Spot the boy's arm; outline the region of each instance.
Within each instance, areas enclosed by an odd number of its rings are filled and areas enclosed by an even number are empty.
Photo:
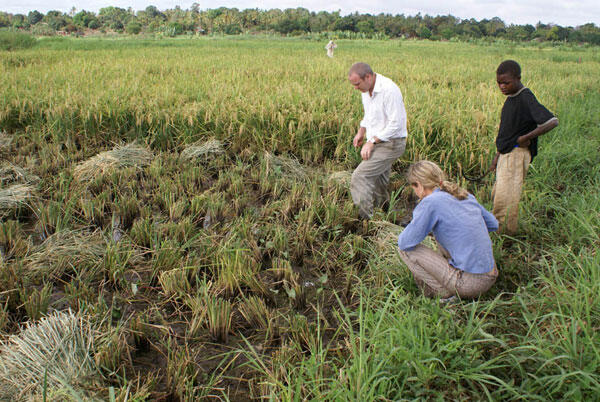
[[[489,169],[489,171],[493,171],[492,172],[496,170],[498,159],[501,153],[497,152],[493,159]]]
[[[531,140],[548,132],[558,126],[558,120],[555,116],[544,123],[536,127],[535,129],[528,133],[517,138],[517,142],[520,148],[524,148],[529,147]]]

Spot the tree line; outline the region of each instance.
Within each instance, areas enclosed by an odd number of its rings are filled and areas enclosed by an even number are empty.
[[[313,12],[304,8],[272,9],[267,10],[253,9],[221,8],[202,10],[197,2],[188,9],[175,8],[161,11],[153,5],[139,11],[110,6],[100,9],[98,13],[73,8],[67,13],[54,10],[44,14],[36,10],[30,11],[27,15],[0,12],[0,28],[9,28],[25,30],[37,35],[53,35],[57,33],[82,33],[91,31],[127,33],[131,34],[148,33],[161,33],[170,37],[188,33],[201,34],[229,34],[269,32],[285,35],[300,35],[335,32],[342,37],[397,37],[439,40],[481,38],[502,38],[515,41],[553,41],[600,44],[600,29],[593,22],[574,27],[540,23],[520,25],[507,24],[498,17],[483,20],[457,18],[451,15],[437,16],[421,15],[407,16],[403,14],[394,15],[382,13],[376,15],[355,13],[343,16],[338,12]]]

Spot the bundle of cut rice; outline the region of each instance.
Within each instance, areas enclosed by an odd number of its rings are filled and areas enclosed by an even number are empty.
[[[5,162],[0,165],[0,185],[4,185],[17,182],[24,183],[30,183],[39,181],[39,177],[35,175],[31,174],[24,169],[20,167],[9,162]]]
[[[25,184],[16,184],[0,190],[0,217],[4,217],[22,206],[26,206],[33,197],[34,188],[32,186]]]
[[[0,400],[29,400],[42,395],[45,380],[48,389],[68,387],[82,396],[88,397],[84,388],[102,383],[101,371],[97,366],[93,357],[94,331],[88,320],[68,310],[67,312],[55,312],[35,323],[29,322],[19,334],[12,335],[0,345]]]
[[[0,150],[4,149],[9,147],[12,141],[12,137],[11,137],[6,133],[4,132],[0,132]]]
[[[93,267],[101,263],[104,257],[106,249],[106,242],[100,230],[93,232],[70,230],[65,230],[56,233],[48,237],[43,243],[38,246],[26,257],[25,262],[28,268],[28,274],[37,279],[62,276],[66,271],[76,267],[80,270],[87,268]]]
[[[374,242],[380,252],[387,256],[397,256],[398,247],[397,242],[399,234],[403,231],[403,227],[386,221],[379,221],[375,220],[370,222],[377,230],[376,234],[374,238]],[[422,244],[433,249],[438,249],[435,241],[432,237],[428,236],[423,240]]]
[[[266,174],[269,174],[273,172],[289,177],[291,177],[302,180],[306,179],[308,176],[308,169],[295,159],[282,156],[276,156],[266,151],[265,150],[264,158]]]
[[[338,171],[331,173],[328,177],[328,182],[330,182],[338,184],[345,187],[350,187],[351,180],[352,176],[352,172],[350,171]]]
[[[210,139],[207,141],[199,141],[195,143],[188,146],[182,151],[180,156],[185,159],[207,159],[215,155],[224,154],[224,149],[223,144],[219,141],[215,139]]]
[[[149,165],[153,159],[153,154],[146,147],[133,143],[123,146],[116,146],[113,150],[103,152],[86,161],[82,162],[75,167],[74,172],[74,176],[76,180],[83,181],[90,180],[100,174],[104,174],[115,169],[134,166],[139,168]]]

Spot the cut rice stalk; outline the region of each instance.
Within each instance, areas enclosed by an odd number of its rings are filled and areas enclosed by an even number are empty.
[[[181,157],[185,159],[207,159],[215,155],[224,154],[224,149],[223,144],[219,141],[215,139],[210,139],[207,141],[199,141],[185,148],[181,153]]]
[[[137,144],[134,143],[123,146],[116,146],[113,150],[103,152],[77,165],[74,170],[74,179],[81,181],[85,181],[93,179],[93,178],[119,168],[132,167],[132,166],[140,168],[149,165],[153,159],[153,154],[147,148]]]

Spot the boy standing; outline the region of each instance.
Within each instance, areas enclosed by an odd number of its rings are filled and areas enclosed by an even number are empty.
[[[532,92],[521,83],[521,69],[518,63],[512,60],[506,60],[500,64],[497,70],[497,82],[500,90],[507,98],[502,109],[500,126],[496,141],[497,153],[492,162],[490,170],[496,170],[496,180],[492,194],[493,202],[493,213],[500,224],[500,231],[510,234],[516,234],[518,227],[518,205],[522,190],[522,185],[530,163],[537,153],[537,137],[546,133],[558,125],[558,119],[542,105],[537,100]]]

